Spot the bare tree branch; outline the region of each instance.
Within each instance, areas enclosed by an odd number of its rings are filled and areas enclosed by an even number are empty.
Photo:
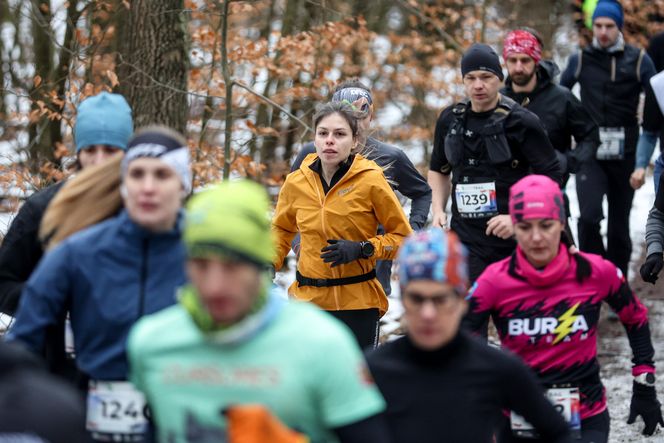
[[[463,48],[460,43],[457,42],[456,39],[444,30],[430,18],[425,15],[420,11],[412,6],[405,0],[395,0],[395,2],[408,12],[416,16],[421,20],[426,23],[432,25],[436,31],[446,42],[450,46],[459,52],[463,52]]]
[[[265,102],[282,112],[292,119],[299,123],[305,130],[309,132],[313,132],[313,129],[307,124],[299,118],[294,115],[283,107],[270,99],[264,95],[256,91],[247,85],[240,82],[234,81],[234,84],[246,90]]]
[[[193,97],[204,98],[210,97],[215,98],[224,99],[225,97],[218,95],[211,95],[188,91],[177,88],[159,81],[136,66],[128,62],[123,60],[121,54],[118,54],[119,63],[126,65],[148,78],[156,85],[170,90],[176,93],[185,94]],[[264,95],[256,91],[249,86],[235,80],[233,83],[251,93],[266,103],[272,106],[285,114],[290,118],[298,122],[305,130],[313,132],[312,128],[299,118],[280,105],[270,99]]]

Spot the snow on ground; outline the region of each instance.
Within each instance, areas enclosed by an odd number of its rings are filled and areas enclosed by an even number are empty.
[[[2,238],[8,229],[12,219],[13,219],[13,214],[5,213],[0,213],[0,238]]]
[[[0,213],[0,238],[2,238],[6,232],[13,218],[13,214],[4,213]],[[8,327],[12,319],[11,317],[4,314],[0,314],[0,335]]]

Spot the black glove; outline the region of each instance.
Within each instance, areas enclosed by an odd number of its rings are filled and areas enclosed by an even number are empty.
[[[327,240],[328,246],[321,249],[321,257],[325,263],[332,263],[332,268],[342,264],[346,264],[361,258],[361,252],[362,248],[360,242],[341,240]]]
[[[664,258],[662,253],[651,253],[646,259],[646,260],[640,269],[640,273],[643,280],[650,283],[655,284],[656,280],[664,265]]]
[[[577,173],[582,164],[587,162],[595,158],[596,153],[598,146],[595,142],[589,141],[584,141],[580,143],[573,149],[566,151],[567,165],[568,163],[567,170],[570,173]]]
[[[639,415],[643,418],[645,425],[643,435],[649,436],[653,434],[658,424],[664,427],[664,421],[661,410],[661,404],[657,399],[656,390],[654,386],[649,386],[635,382],[633,382],[633,392],[630,407],[629,417],[627,423],[632,425]]]
[[[561,175],[564,176],[568,173],[568,159],[566,154],[554,149],[555,154],[559,164]]]

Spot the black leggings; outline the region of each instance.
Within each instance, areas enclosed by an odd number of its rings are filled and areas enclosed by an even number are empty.
[[[630,235],[630,215],[634,193],[629,183],[630,176],[634,168],[635,160],[634,154],[628,154],[624,160],[608,161],[594,161],[583,163],[576,177],[577,194],[579,199],[580,217],[578,223],[578,235],[579,247],[581,251],[598,254],[612,262],[627,276],[632,247]],[[608,207],[607,244],[605,248],[600,229],[600,223],[604,216],[602,203],[604,195],[607,195]]]
[[[468,267],[469,279],[471,283],[475,282],[488,266],[509,256],[514,252],[515,248],[511,247],[493,248],[492,250],[476,248],[471,245],[467,245],[468,253],[467,261]]]
[[[607,443],[608,441],[610,426],[610,417],[607,410],[597,415],[582,420],[581,427],[581,439],[571,439],[570,441],[574,443]],[[519,438],[513,436],[510,426],[509,418],[505,418],[500,430],[497,435],[497,443],[539,443],[544,441],[540,439]]]
[[[326,311],[349,327],[356,339],[361,349],[371,348],[375,348],[378,342],[379,326],[379,311],[376,307],[371,309],[330,311]]]

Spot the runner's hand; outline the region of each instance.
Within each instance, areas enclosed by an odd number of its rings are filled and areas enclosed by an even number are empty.
[[[507,239],[511,238],[514,234],[514,230],[513,225],[511,219],[509,215],[497,215],[490,219],[487,223],[486,235],[494,235],[498,237],[503,239]]]
[[[659,274],[664,266],[664,258],[662,253],[653,253],[648,256],[643,264],[640,269],[641,276],[644,281],[650,283],[655,284]]]
[[[645,175],[646,173],[645,168],[638,168],[633,171],[630,177],[630,184],[633,189],[637,190],[642,187],[645,182]]]
[[[349,241],[345,240],[327,240],[328,246],[321,249],[321,257],[325,263],[332,263],[332,268],[342,264],[346,264],[359,259],[361,256],[361,250],[362,248],[360,242]]]
[[[449,228],[447,220],[447,214],[443,211],[442,211],[438,213],[434,213],[433,217],[432,226],[435,227],[440,227],[446,230],[449,230]]]
[[[632,425],[638,416],[642,417],[645,424],[645,427],[642,433],[647,436],[651,436],[656,429],[658,424],[664,427],[664,421],[661,410],[661,404],[657,398],[655,386],[647,386],[633,381],[633,392],[631,401],[629,417],[627,423]]]

